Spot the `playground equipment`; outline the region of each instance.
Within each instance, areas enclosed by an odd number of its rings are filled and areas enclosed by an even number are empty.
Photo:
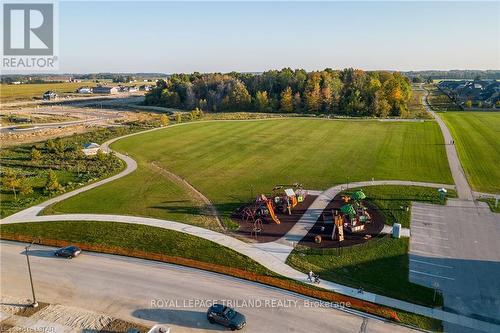
[[[269,214],[271,218],[275,223],[279,224],[281,223],[279,219],[277,217],[275,213],[273,205],[272,200],[266,198],[266,204]],[[265,198],[265,196],[263,195],[261,196]]]
[[[370,223],[371,217],[366,208],[362,205],[361,201],[367,197],[362,190],[358,190],[350,195],[348,199],[343,198],[344,202],[348,202],[340,208],[340,211],[343,215],[342,219],[344,220],[343,225],[349,232],[354,233],[363,231],[366,223]],[[337,223],[337,219],[335,222]]]
[[[253,235],[256,239],[260,232],[262,232],[262,219],[258,218],[253,222],[253,227],[251,233],[251,238]]]
[[[301,184],[296,183],[289,185],[277,185],[273,188],[272,192],[276,209],[284,214],[287,213],[291,216],[291,211],[298,203],[303,201],[307,195],[307,191],[304,190]]]
[[[275,210],[273,200],[268,198],[263,194],[259,195],[254,202],[246,207],[242,211],[242,217],[243,221],[253,223],[255,228],[259,229],[260,224],[260,228],[259,233],[262,229],[262,219],[269,215],[274,223],[280,224],[280,220],[276,217]],[[260,223],[258,222],[260,219]]]
[[[291,210],[304,200],[308,193],[303,189],[301,184],[296,183],[289,185],[277,185],[273,187],[271,196],[267,197],[263,194],[259,195],[252,203],[240,210],[243,221],[254,225],[255,235],[262,230],[262,222],[268,217],[275,223],[280,224],[281,222],[277,216],[277,212],[291,215]]]
[[[344,239],[343,218],[338,213],[334,213],[334,224],[332,232],[332,237],[331,235],[332,240],[338,239],[337,240],[341,243]]]

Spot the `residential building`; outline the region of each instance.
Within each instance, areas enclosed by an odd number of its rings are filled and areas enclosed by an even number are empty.
[[[96,94],[115,94],[119,92],[117,87],[111,86],[98,86],[93,88],[93,93]]]

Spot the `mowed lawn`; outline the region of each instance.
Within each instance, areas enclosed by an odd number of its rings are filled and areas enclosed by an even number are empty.
[[[195,207],[185,189],[180,188],[155,169],[153,163],[186,179],[214,203],[221,214],[227,217],[237,207],[260,193],[269,193],[276,184],[302,183],[306,189],[325,189],[338,183],[375,179],[393,179],[451,183],[452,179],[449,171],[440,130],[435,122],[336,121],[307,119],[276,120],[235,122],[229,121],[195,123],[172,127],[124,139],[113,144],[113,148],[134,157],[139,163],[139,169],[127,177],[76,196],[51,207],[50,212],[82,212],[111,213],[159,217],[193,223],[192,219],[202,219],[202,209]]]
[[[470,184],[474,190],[483,192],[494,193],[500,193],[500,112],[447,112],[440,114],[449,128],[454,138],[455,142],[461,162]]]

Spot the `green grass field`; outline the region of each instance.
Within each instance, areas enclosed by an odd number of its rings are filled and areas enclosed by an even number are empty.
[[[500,112],[446,112],[439,114],[446,123],[453,135],[460,159],[468,180],[473,189],[477,191],[492,193],[500,193],[500,170],[499,166],[500,156]]]
[[[72,93],[74,93],[77,88],[83,86],[90,86],[94,87],[97,83],[93,82],[65,82],[63,83],[53,83],[31,84],[10,85],[4,84],[0,84],[0,102],[5,103],[10,102],[14,102],[22,100],[29,100],[35,98],[41,98],[43,93],[49,90],[53,90],[60,95],[66,95]]]
[[[16,102],[24,100],[41,99],[43,93],[49,90],[55,91],[59,96],[76,95],[82,97],[89,96],[84,94],[76,94],[75,90],[80,87],[84,86],[95,87],[98,83],[91,81],[85,81],[81,82],[73,82],[51,83],[29,84],[12,85],[6,84],[0,84],[0,102],[3,103]],[[152,84],[153,83],[138,82],[133,83],[120,83],[120,85],[131,86],[132,85]],[[101,84],[106,85],[119,85],[118,83],[113,83],[108,80],[100,80]]]
[[[186,179],[212,201],[223,216],[228,216],[238,206],[260,193],[270,193],[274,185],[299,182],[309,189],[325,189],[335,184],[350,181],[376,179],[394,179],[452,183],[439,128],[435,122],[409,123],[405,122],[343,121],[288,119],[248,122],[224,122],[196,123],[174,127],[128,138],[114,143],[113,148],[132,156],[139,162],[139,169],[129,176],[64,201],[51,208],[50,212],[80,212],[115,213],[156,217],[193,223],[193,219],[200,218],[200,210],[193,206],[186,193],[155,169],[152,162]]]
[[[410,283],[408,277],[409,264],[408,260],[409,238],[394,239],[387,235],[369,241],[363,244],[345,248],[340,252],[336,249],[314,249],[297,247],[288,258],[287,262],[293,267],[304,272],[312,271],[320,275],[322,279],[329,280],[356,288],[361,287],[368,291],[428,306],[433,306],[433,291],[429,288]]]

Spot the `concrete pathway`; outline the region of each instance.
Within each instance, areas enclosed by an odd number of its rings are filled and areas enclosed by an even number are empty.
[[[454,181],[459,199],[466,200],[473,200],[474,196],[471,188],[468,182],[460,162],[451,133],[444,122],[437,113],[432,110],[427,100],[429,93],[425,88],[425,95],[423,99],[423,104],[428,112],[434,117],[440,127],[444,140],[448,161]]]

